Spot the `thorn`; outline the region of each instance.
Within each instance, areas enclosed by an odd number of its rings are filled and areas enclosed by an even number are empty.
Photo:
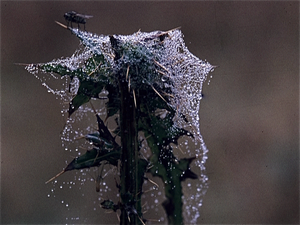
[[[136,36],[141,32],[141,28],[136,32]]]
[[[89,74],[87,75],[90,76],[97,71],[101,64],[101,61],[98,66]],[[93,58],[94,64],[95,62]]]
[[[152,219],[146,219],[147,221],[154,222],[162,222],[160,220]]]
[[[181,149],[179,145],[177,146],[181,153],[184,154],[185,154],[182,149]]]
[[[109,117],[107,115],[104,121],[104,124],[106,122]]]
[[[115,211],[111,210],[107,210],[104,212],[108,214],[109,213],[113,213]]]
[[[168,69],[155,60],[153,58],[154,63],[162,68],[168,72],[169,72]]]
[[[147,137],[145,137],[146,140],[153,135],[150,135],[152,134],[148,135]]]
[[[137,108],[136,98],[135,94],[135,90],[133,88],[133,94],[134,100],[135,108]]]
[[[168,104],[168,103],[161,95],[153,86],[154,85],[151,85],[152,89],[157,93],[160,98]]]
[[[26,66],[32,65],[33,64],[20,63],[14,63],[15,65]]]
[[[170,97],[175,98],[174,95],[164,92],[163,93],[163,94]]]
[[[137,216],[143,225],[145,225],[145,224],[142,219],[141,219],[139,215],[137,215]]]
[[[155,189],[148,189],[150,190],[143,191],[143,194],[153,191],[157,190]]]
[[[64,173],[65,173],[65,170],[62,171],[50,179],[46,182],[44,183],[47,184],[55,179]]]
[[[129,70],[130,66],[127,67],[126,78],[126,82],[128,78]]]
[[[73,140],[77,140],[84,139],[86,137],[83,135],[78,137],[77,137]]]
[[[151,165],[147,167],[147,171],[148,170],[154,167],[154,165]]]
[[[57,21],[54,22],[66,29],[68,29],[70,28],[65,25]]]
[[[100,151],[98,149],[97,154],[95,158],[93,163],[95,163],[95,162],[99,155]]]
[[[156,70],[157,72],[163,75],[167,76],[169,75],[159,70]]]
[[[166,31],[163,32],[158,35],[157,36],[157,37],[170,33],[168,32],[172,32],[172,31],[181,29],[181,27],[176,27],[178,28],[174,28],[170,30]]]
[[[179,60],[173,64],[174,66],[178,64],[179,63],[181,63],[185,60],[181,59]]]
[[[159,188],[159,185],[150,179],[148,177],[148,181],[153,184],[158,188]]]
[[[130,78],[129,76],[128,88],[128,92],[130,92]]]
[[[91,101],[89,101],[90,104],[95,114],[96,116],[97,114],[97,113]]]
[[[177,30],[181,29],[181,26],[174,28],[170,30],[166,31],[159,35],[163,35],[166,34],[175,30]]]
[[[120,222],[120,215],[119,217],[118,213],[116,213],[118,221]]]

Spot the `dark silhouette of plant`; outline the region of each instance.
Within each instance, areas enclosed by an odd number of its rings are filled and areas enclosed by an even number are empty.
[[[196,140],[204,146],[199,130],[198,114],[202,85],[207,75],[214,67],[208,63],[200,60],[191,54],[184,45],[181,31],[177,29],[164,32],[156,31],[149,33],[138,32],[129,36],[116,35],[108,36],[99,36],[68,27],[68,29],[80,39],[84,47],[70,58],[57,60],[47,63],[31,64],[26,67],[29,72],[33,73],[42,72],[64,76],[69,76],[71,80],[75,79],[79,81],[78,89],[69,106],[68,113],[69,118],[84,104],[89,102],[92,98],[104,101],[100,95],[105,89],[106,97],[106,116],[104,120],[96,113],[98,132],[85,135],[85,139],[94,144],[93,148],[86,151],[86,153],[74,159],[64,170],[49,181],[51,181],[66,171],[95,167],[105,164],[109,164],[115,167],[120,166],[120,183],[118,187],[120,195],[120,202],[114,202],[108,199],[100,203],[104,209],[121,210],[120,224],[144,224],[147,220],[143,217],[141,203],[142,189],[147,172],[162,179],[166,199],[163,204],[169,224],[183,224],[182,182],[187,179],[198,179],[197,174],[191,171],[190,166],[193,160],[199,160],[197,155],[180,159],[175,156],[173,150],[181,137],[188,137]],[[116,118],[116,128],[112,133],[105,124],[105,120],[112,117]],[[141,143],[152,151],[149,158],[142,157],[140,151]],[[120,138],[120,142],[116,142],[116,136]]]

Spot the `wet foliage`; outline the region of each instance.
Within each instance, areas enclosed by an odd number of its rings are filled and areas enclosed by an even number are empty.
[[[182,182],[187,179],[199,179],[198,174],[190,169],[192,162],[199,160],[199,155],[205,154],[204,144],[191,156],[181,159],[175,156],[173,149],[178,143],[180,138],[187,137],[198,142],[202,140],[199,130],[199,123],[198,114],[202,85],[208,73],[214,69],[210,64],[195,57],[187,49],[184,44],[181,31],[177,29],[164,32],[156,31],[149,33],[138,32],[129,36],[116,35],[108,36],[100,36],[68,27],[81,41],[83,48],[71,57],[57,60],[47,63],[31,64],[26,67],[28,71],[34,74],[41,72],[59,75],[60,77],[68,76],[70,80],[77,79],[78,83],[76,90],[70,101],[68,111],[68,118],[76,116],[76,111],[92,99],[105,100],[106,117],[103,121],[96,112],[98,132],[85,134],[84,138],[94,146],[71,161],[63,171],[48,181],[55,179],[66,171],[77,170],[108,164],[119,169],[120,173],[120,183],[118,187],[120,194],[120,202],[114,202],[108,199],[101,203],[103,208],[121,212],[121,224],[143,224],[147,221],[143,216],[141,204],[141,197],[143,193],[143,184],[149,173],[162,179],[166,199],[163,203],[167,216],[169,224],[183,224]],[[113,131],[109,130],[105,122],[110,118],[114,118],[116,125]],[[141,156],[140,148],[150,148],[151,156],[147,158]],[[201,157],[202,166],[205,161]],[[118,136],[120,142],[115,141]]]

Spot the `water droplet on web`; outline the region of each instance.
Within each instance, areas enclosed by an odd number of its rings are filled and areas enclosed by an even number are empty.
[[[161,77],[161,81],[163,82],[167,81],[168,77],[164,75]]]

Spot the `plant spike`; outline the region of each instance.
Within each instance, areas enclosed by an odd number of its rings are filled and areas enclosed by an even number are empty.
[[[155,92],[164,102],[168,103],[156,89],[151,85],[151,87]]]
[[[133,88],[133,95],[135,108],[137,108],[136,98],[135,94],[135,90]]]
[[[69,27],[57,21],[54,22],[56,23],[62,27],[66,29],[71,29]]]
[[[55,179],[67,171],[64,170],[62,171],[47,181],[44,183],[47,184]]]

